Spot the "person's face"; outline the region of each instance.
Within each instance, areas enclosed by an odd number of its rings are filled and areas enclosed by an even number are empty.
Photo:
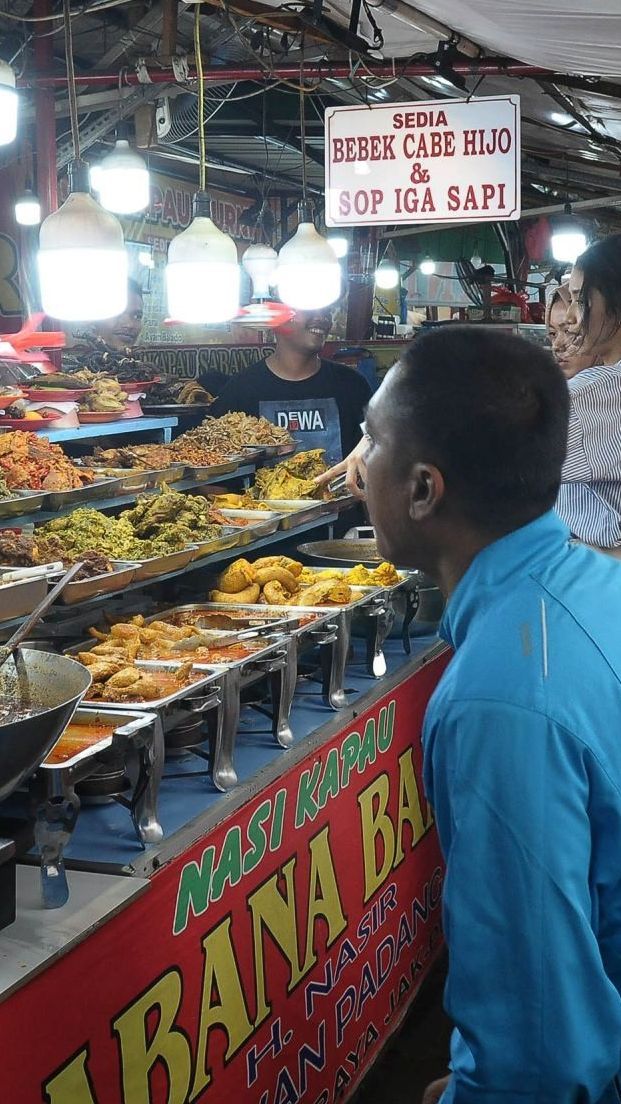
[[[584,323],[583,274],[579,267],[574,267],[569,280],[569,288],[571,300],[566,316],[566,331],[577,352],[591,358],[591,363],[601,363],[597,355],[609,341],[611,337],[611,324],[607,314],[604,296],[596,289],[592,290],[589,304],[590,312],[588,332],[583,332]]]
[[[133,346],[136,342],[142,326],[143,310],[142,297],[133,291],[129,291],[127,307],[122,314],[114,318],[103,321],[96,326],[97,335],[109,346],[114,349],[121,350]]]
[[[557,298],[551,309],[549,321],[548,332],[554,355],[563,373],[568,380],[584,369],[593,366],[593,355],[584,355],[574,349],[571,336],[567,331],[567,307],[563,301]]]
[[[444,493],[444,483],[440,473],[435,467],[415,459],[416,451],[409,440],[408,446],[411,462],[404,460],[398,412],[399,406],[398,365],[387,376],[369,404],[366,415],[366,428],[369,439],[369,446],[365,457],[366,471],[365,487],[370,518],[375,529],[380,556],[400,566],[430,570],[433,565],[428,523],[435,513]]]
[[[290,321],[279,327],[276,333],[278,337],[282,337],[289,346],[296,352],[317,353],[321,351],[329,333],[332,323],[332,311],[327,309],[312,311],[297,311]]]

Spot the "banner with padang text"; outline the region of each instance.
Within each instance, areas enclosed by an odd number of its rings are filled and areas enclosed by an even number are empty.
[[[406,1010],[441,947],[440,908],[443,868],[432,813],[422,793],[420,733],[425,706],[447,660],[442,655],[400,684],[347,727],[274,782],[153,878],[148,890],[84,942],[0,1005],[0,1100],[16,1104],[174,1104],[239,1100],[259,1104],[330,1104],[347,1099]]]

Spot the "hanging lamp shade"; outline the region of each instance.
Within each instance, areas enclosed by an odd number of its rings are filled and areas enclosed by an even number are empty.
[[[10,65],[5,61],[0,59],[0,145],[9,144],[15,140],[17,133],[18,107],[18,96],[15,85],[15,75]]]
[[[132,149],[126,139],[117,139],[114,150],[103,159],[96,175],[96,186],[101,204],[107,210],[120,214],[130,214],[143,210],[148,206],[150,198],[150,185],[149,172],[145,161],[136,151]]]
[[[327,240],[318,233],[312,220],[310,209],[306,203],[300,203],[299,208],[299,223],[295,234],[280,250],[276,275],[278,290],[283,302],[297,310],[310,310],[323,308],[335,302],[341,294],[341,267],[334,251]]]
[[[210,324],[228,321],[235,316],[239,307],[240,275],[236,246],[232,239],[216,227],[210,216],[210,201],[207,193],[200,191],[194,196],[193,219],[189,226],[172,240],[169,246],[166,279],[169,315],[181,323]]]
[[[264,244],[258,243],[249,246],[245,251],[242,260],[242,266],[252,281],[253,289],[253,300],[259,300],[268,299],[278,261],[278,254],[273,248]]]
[[[123,312],[127,302],[128,262],[121,225],[113,215],[103,209],[88,193],[88,168],[84,162],[74,161],[70,165],[69,178],[70,193],[61,207],[46,218],[40,227],[38,263],[42,305],[47,315],[69,321],[94,321],[113,317]]]

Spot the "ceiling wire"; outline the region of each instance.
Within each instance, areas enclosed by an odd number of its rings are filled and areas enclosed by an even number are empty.
[[[68,95],[72,138],[75,160],[80,158],[80,138],[73,52],[73,44],[70,5],[69,0],[63,0],[63,17],[68,87]]]
[[[206,160],[205,125],[205,96],[200,26],[200,6],[197,2],[195,6],[194,21],[194,47],[198,86],[198,128],[199,150],[199,191],[205,191],[207,171]]]

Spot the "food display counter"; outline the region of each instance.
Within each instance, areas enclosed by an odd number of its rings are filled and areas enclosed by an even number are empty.
[[[97,576],[83,581],[43,620],[25,657],[26,672],[51,649],[57,665],[70,659],[92,682],[79,693],[79,708],[54,744],[0,804],[0,882],[16,913],[0,915],[0,1021],[6,1056],[0,1072],[0,1099],[16,1104],[182,1104],[189,1100],[224,1101],[231,1093],[266,1104],[295,1100],[326,1104],[349,1095],[402,1017],[441,947],[440,908],[442,865],[431,813],[422,795],[420,730],[425,706],[448,659],[436,636],[408,635],[426,581],[416,572],[398,572],[390,565],[329,569],[298,550],[309,533],[325,536],[344,501],[250,499],[247,488],[266,458],[243,456],[225,471],[207,469],[143,491],[116,486],[117,494],[50,504],[0,520],[19,552],[44,540],[50,520],[61,535],[77,509],[109,540],[106,518],[141,521],[161,502],[164,527],[173,502],[177,531],[192,517],[203,526],[205,502],[222,524],[217,539],[195,541],[186,563],[119,579],[113,570],[101,594]],[[123,539],[139,542],[159,535],[126,526]],[[282,472],[297,479],[306,459]],[[4,636],[20,616],[2,622]]]

